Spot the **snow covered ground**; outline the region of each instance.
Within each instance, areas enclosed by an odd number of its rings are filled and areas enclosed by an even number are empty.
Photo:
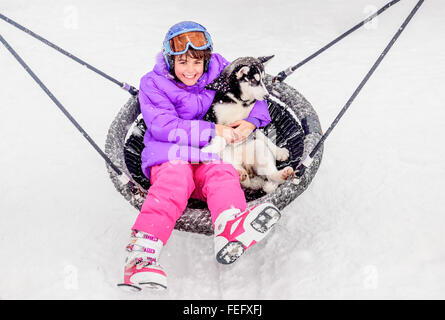
[[[103,161],[4,48],[0,46],[0,178],[0,299],[339,299],[445,298],[445,152],[443,143],[445,123],[445,66],[443,36],[445,2],[428,0],[424,4],[328,140],[319,172],[308,189],[284,210],[283,218],[270,237],[250,250],[233,266],[218,265],[213,256],[212,237],[175,231],[163,252],[162,261],[169,278],[169,290],[162,293],[127,294],[118,290],[130,228],[138,213],[114,190]],[[218,5],[210,1],[134,1],[0,0],[0,12],[22,24],[120,80],[137,86],[142,75],[151,69],[165,33],[169,26],[181,20],[195,20],[206,26],[213,36],[216,51],[231,59],[248,55],[277,55],[268,65],[268,73],[274,74],[301,60],[387,2],[383,0],[243,1],[230,0]],[[325,130],[418,0],[402,0],[366,28],[355,33],[289,77],[287,82],[299,90],[315,107]],[[0,20],[0,33],[34,70],[94,139],[103,146],[109,124],[129,96],[114,85]]]

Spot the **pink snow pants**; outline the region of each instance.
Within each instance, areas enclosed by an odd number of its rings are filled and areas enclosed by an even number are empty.
[[[190,197],[206,201],[214,223],[219,214],[225,210],[232,208],[237,208],[244,212],[247,206],[245,196],[240,184],[238,173],[232,164],[219,161],[193,164],[180,160],[175,160],[151,167],[150,172],[151,187],[150,187],[144,203],[132,229],[142,231],[158,237],[165,245],[173,230],[176,222],[182,214],[186,207]]]

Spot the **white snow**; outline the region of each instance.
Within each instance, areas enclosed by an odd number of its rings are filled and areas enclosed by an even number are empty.
[[[445,79],[443,0],[425,2],[327,141],[321,166],[311,186],[283,211],[284,217],[269,238],[251,249],[232,266],[219,265],[213,255],[213,238],[201,235],[174,231],[162,254],[162,263],[168,274],[169,288],[167,292],[132,294],[121,292],[115,285],[122,280],[126,243],[137,212],[117,193],[108,177],[103,161],[2,45],[0,49],[0,151],[0,275],[0,299],[342,299],[445,298],[445,178],[444,121]],[[216,4],[210,1],[135,1],[1,0],[0,12],[22,24],[116,78],[137,86],[142,75],[151,69],[168,26],[182,20],[195,20],[205,25],[213,36],[216,51],[231,60],[241,56],[277,55],[268,65],[268,73],[275,74],[298,62],[386,3],[386,0],[242,1],[231,0]],[[362,30],[356,32],[290,76],[286,81],[301,92],[315,107],[325,130],[418,0],[400,2]],[[129,97],[128,93],[0,20],[0,33],[22,57],[93,138],[103,147],[109,124]]]

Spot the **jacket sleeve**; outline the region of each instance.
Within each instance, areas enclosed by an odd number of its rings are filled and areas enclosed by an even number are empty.
[[[176,143],[180,145],[188,145],[194,147],[202,147],[208,144],[211,139],[215,136],[215,124],[207,121],[199,120],[187,120],[179,118],[175,106],[166,95],[165,93],[158,89],[151,79],[142,79],[139,92],[139,99],[141,111],[148,130],[155,139],[159,141]]]
[[[267,125],[271,122],[271,118],[269,113],[267,101],[265,100],[261,100],[263,101],[256,101],[254,106],[251,111],[248,117],[243,120],[245,120],[254,124],[257,128],[266,126]]]
[[[222,71],[231,63],[220,54],[218,53],[214,53],[213,52],[212,57],[214,59],[214,63],[217,65],[217,74],[215,74],[215,78],[219,76]],[[213,64],[209,67],[213,68]],[[212,82],[213,80],[209,81]]]

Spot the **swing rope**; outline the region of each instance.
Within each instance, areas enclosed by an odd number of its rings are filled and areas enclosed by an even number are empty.
[[[61,103],[45,85],[35,73],[31,69],[20,56],[0,34],[0,40],[7,49],[14,57],[25,70],[34,80],[64,114],[78,130],[86,139],[90,144],[100,155],[106,162],[116,173],[119,177],[122,182],[128,184],[130,188],[134,194],[140,193],[143,188],[129,176],[119,169],[111,160],[100,148],[95,142],[82,127],[72,116]]]
[[[412,10],[401,26],[397,31],[371,68],[355,90],[351,97],[348,100],[328,129],[318,142],[313,149],[309,154],[297,167],[298,175],[300,175],[311,164],[314,157],[316,153],[340,120],[369,79],[385,57],[394,44],[418,10],[422,4],[423,4],[424,0],[419,0],[415,7]]]
[[[0,18],[6,22],[10,24],[40,41],[61,53],[66,56],[96,73],[108,80],[116,84],[121,88],[127,91],[132,95],[135,96],[138,94],[138,90],[134,87],[124,82],[121,82],[110,76],[81,59],[70,53],[58,46],[16,22],[0,13]]]
[[[322,53],[349,35],[363,26],[367,23],[372,20],[392,6],[401,0],[393,0],[381,8],[376,12],[351,28],[330,42],[326,45],[297,64],[284,70],[280,72],[273,78],[273,82],[277,81],[281,82],[283,81],[296,70]]]

